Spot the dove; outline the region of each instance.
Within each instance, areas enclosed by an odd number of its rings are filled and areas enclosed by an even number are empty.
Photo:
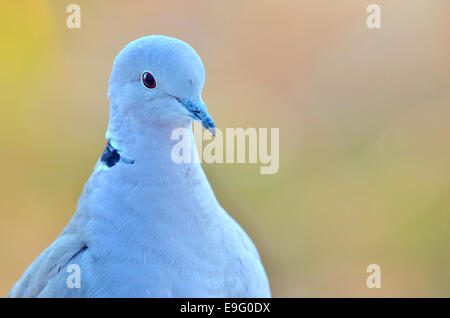
[[[106,134],[107,144],[80,196],[75,214],[56,240],[35,259],[9,293],[9,297],[252,297],[271,297],[269,282],[258,251],[245,231],[220,205],[198,160],[176,163],[170,157],[175,141],[171,137],[172,130],[182,128],[189,130],[192,156],[198,158],[192,133],[192,121],[198,121],[214,135],[215,125],[201,97],[205,76],[204,64],[193,48],[182,40],[160,35],[151,35],[132,41],[121,50],[115,59],[109,81],[108,96],[110,102],[108,127]],[[73,267],[79,269],[74,279]],[[78,284],[73,282],[78,276]]]

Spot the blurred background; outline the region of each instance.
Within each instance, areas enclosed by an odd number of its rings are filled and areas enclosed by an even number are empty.
[[[191,44],[203,59],[207,71],[203,97],[218,127],[280,127],[280,169],[276,175],[260,175],[258,164],[203,165],[221,204],[249,233],[261,253],[275,297],[450,297],[450,1],[419,1],[270,1],[256,0],[217,2],[209,1],[39,1],[0,0],[0,54],[0,296],[5,296],[27,267],[58,235],[74,213],[79,195],[105,145],[104,135],[108,117],[107,83],[114,57],[129,42],[144,35],[161,34],[177,37]],[[366,8],[371,2],[381,5],[381,29],[368,29]],[[66,8],[72,2],[81,6],[81,29],[68,29]],[[381,289],[368,289],[366,267],[373,263],[381,265]]]

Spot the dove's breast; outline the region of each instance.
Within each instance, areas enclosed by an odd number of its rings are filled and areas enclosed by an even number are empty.
[[[77,214],[87,214],[85,227],[88,248],[78,261],[82,271],[86,289],[94,296],[103,297],[270,297],[268,280],[256,249],[250,239],[237,223],[220,207],[202,171],[184,171],[184,177],[188,174],[189,185],[183,184],[184,179],[180,177],[180,184],[167,184],[163,179],[149,184],[145,182],[145,174],[133,179],[132,166],[113,166],[116,174],[108,174],[109,170],[101,171],[96,175],[92,176],[85,188]]]

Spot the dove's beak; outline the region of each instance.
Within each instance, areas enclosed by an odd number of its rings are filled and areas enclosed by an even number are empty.
[[[179,98],[179,101],[189,112],[193,119],[201,122],[204,128],[211,132],[212,135],[215,136],[216,130],[215,124],[212,118],[208,113],[206,109],[206,104],[200,99],[196,100]]]

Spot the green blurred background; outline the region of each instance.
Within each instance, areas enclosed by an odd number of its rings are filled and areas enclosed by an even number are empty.
[[[260,175],[258,165],[225,164],[205,165],[206,171],[221,204],[248,232],[259,249],[269,277],[274,296],[300,297],[309,296],[351,297],[450,296],[450,1],[440,1],[265,1],[261,0],[229,1],[8,1],[2,0],[0,7],[0,144],[0,295],[4,296],[34,258],[53,241],[71,217],[82,188],[105,145],[104,135],[108,119],[107,83],[115,55],[130,41],[148,34],[163,34],[177,37],[191,44],[203,59],[206,71],[204,99],[219,128],[234,127],[280,127],[280,170],[276,175]],[[381,6],[381,29],[367,29],[366,24],[366,6],[373,2]],[[372,263],[381,265],[381,289],[367,289],[366,284],[366,266]],[[68,29],[66,8],[71,2],[81,5],[81,29]]]

